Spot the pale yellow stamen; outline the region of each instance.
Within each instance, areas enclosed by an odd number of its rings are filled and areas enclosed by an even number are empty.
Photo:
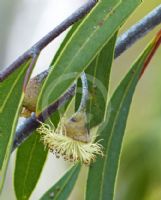
[[[93,142],[94,137],[90,139],[90,142],[83,142],[79,140],[73,139],[73,137],[69,137],[66,133],[66,126],[61,122],[58,127],[59,128],[55,129],[47,124],[41,123],[41,127],[36,130],[41,134],[45,147],[46,147],[58,157],[62,155],[65,160],[68,160],[75,163],[79,161],[82,163],[89,165],[90,163],[95,161],[96,157],[96,155],[100,155],[103,156],[102,147],[98,142],[94,143]]]

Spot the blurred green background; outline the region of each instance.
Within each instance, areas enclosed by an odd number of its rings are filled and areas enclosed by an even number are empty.
[[[120,164],[120,168],[118,175],[117,187],[115,193],[115,200],[161,200],[161,118],[161,49],[160,47],[137,87],[133,100],[128,120]],[[11,40],[11,30],[14,26],[15,15],[22,10],[17,8],[21,0],[14,1],[4,0],[0,0],[0,65],[0,70],[12,60],[5,60],[9,57],[8,53]],[[161,25],[151,32],[144,38],[139,41],[125,53],[116,60],[114,62],[111,78],[110,87],[110,95],[125,74],[133,62],[149,41],[161,27]],[[129,19],[119,32],[121,33],[128,29],[131,25],[135,23],[155,7],[161,3],[161,0],[144,0],[142,5],[137,10]],[[80,200],[84,199],[83,191],[85,190],[85,181],[81,179],[83,173],[87,174],[87,168],[84,168],[81,173],[80,177],[74,190],[69,200],[75,199]],[[6,188],[3,193],[0,199],[5,200],[13,200],[13,193],[7,194],[11,190],[12,178],[11,173],[13,169],[13,165],[11,165],[9,169],[7,181],[5,185]],[[31,30],[27,32],[29,41],[30,39],[30,34],[34,31],[36,31],[36,20],[39,16],[39,14],[35,12],[35,22],[31,24],[32,32]],[[63,173],[61,172],[67,168],[63,161],[55,161],[59,166],[63,164],[62,171],[58,170],[54,172],[57,174],[56,179]],[[17,41],[14,41],[14,44],[23,42],[21,35],[21,32],[16,32],[17,36]],[[20,49],[25,50],[28,44],[18,50],[16,44],[14,47],[18,57]],[[54,170],[50,162],[50,166],[46,169]],[[39,195],[35,195],[32,199],[36,200]],[[30,6],[32,6],[32,1],[29,0]],[[30,25],[29,23],[26,28],[29,29]],[[43,172],[44,179],[45,181],[45,172]],[[43,186],[44,182],[40,182]],[[34,1],[35,4],[39,1]],[[25,31],[25,24],[23,28]],[[55,167],[56,170],[59,167]]]
[[[160,157],[161,149],[161,92],[161,81],[160,77],[161,71],[161,47],[156,54],[138,85],[134,96],[128,120],[120,164],[120,168],[118,176],[117,188],[115,192],[115,200],[161,200],[161,155]],[[132,48],[114,62],[111,84],[111,94],[117,84],[124,75],[132,63],[150,40],[161,27],[161,24],[144,38],[136,43]],[[161,1],[155,1],[146,0],[131,17],[122,29],[121,32],[125,31],[130,26],[136,22],[152,9],[161,3]]]

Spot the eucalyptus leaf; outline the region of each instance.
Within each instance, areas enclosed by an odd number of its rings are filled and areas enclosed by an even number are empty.
[[[52,67],[52,69],[43,86],[38,99],[37,110],[37,114],[38,114],[47,107],[57,100],[67,89],[74,81],[75,79],[79,77],[82,71],[87,67],[108,41],[119,28],[127,18],[135,9],[141,2],[141,0],[122,0],[124,1],[116,0],[101,0],[98,4],[93,10],[82,22],[77,28],[75,32],[65,46],[63,50],[56,61]],[[43,100],[47,97],[47,101]],[[51,94],[51,88],[53,92]]]
[[[31,58],[23,64],[4,80],[0,83],[0,135],[0,189],[1,191],[2,187],[3,184],[7,166],[11,150],[16,126],[19,112],[21,107],[22,100],[24,95],[23,90],[23,84],[25,75],[28,68],[31,62]]]
[[[40,135],[36,132],[34,132],[18,149],[16,157],[15,169],[14,174],[14,184],[15,192],[17,199],[18,200],[28,200],[38,181],[43,167],[47,156],[48,151],[44,150],[44,146],[42,142],[41,144],[40,137]]]
[[[67,200],[74,186],[78,176],[80,169],[80,165],[78,164],[74,166],[59,180],[59,181],[44,194],[40,199],[41,200]]]
[[[91,128],[101,123],[104,119],[105,112],[106,108],[107,97],[109,86],[110,73],[113,59],[115,44],[117,34],[115,34],[105,46],[93,61],[88,67],[86,71],[88,79],[89,91],[89,100],[87,104],[87,112],[89,115],[89,127]]]
[[[141,55],[134,64],[128,73],[121,82],[114,93],[109,102],[107,109],[105,121],[101,126],[98,131],[98,135],[99,135],[98,139],[104,148],[104,157],[99,159],[90,167],[89,172],[87,184],[86,200],[112,200],[114,196],[114,190],[118,168],[120,156],[121,149],[123,141],[124,133],[127,119],[131,103],[134,92],[142,71],[144,67],[144,64],[153,47],[153,43],[150,44]]]

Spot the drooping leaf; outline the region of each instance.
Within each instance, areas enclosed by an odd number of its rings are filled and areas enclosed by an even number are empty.
[[[22,90],[25,75],[28,68],[32,60],[28,60],[21,66],[5,79],[4,81],[0,82],[0,190],[1,190],[3,183],[9,158],[13,140],[19,112],[22,101],[23,95],[23,88]]]
[[[77,166],[73,166],[59,181],[44,194],[40,199],[41,200],[67,200],[71,192],[73,187],[74,187],[76,181],[80,170],[80,165],[75,165]]]
[[[38,99],[37,110],[37,115],[48,106],[57,100],[66,90],[80,74],[89,64],[113,35],[128,17],[141,2],[141,0],[122,0],[124,1],[116,0],[101,0],[98,4],[88,16],[82,22],[78,27],[75,32],[65,46],[55,63],[52,67],[52,71],[50,73],[43,86]],[[48,101],[43,101],[47,94],[47,90],[49,86],[52,86],[53,93],[48,96]]]
[[[114,50],[116,38],[116,33],[105,46],[90,65],[88,67],[86,71],[88,79],[89,91],[89,100],[87,106],[87,112],[89,116],[89,127],[97,126],[100,122],[101,123],[104,118],[106,107],[107,97],[109,85],[109,81],[111,68],[113,59]]]
[[[39,178],[44,164],[47,156],[47,150],[44,150],[44,146],[41,142],[40,140],[40,136],[38,133],[34,132],[18,149],[16,159],[14,177],[14,184],[15,192],[17,199],[18,200],[28,200],[31,194],[34,189]]]
[[[97,162],[93,164],[90,168],[88,177],[87,186],[86,199],[88,200],[92,199],[93,200],[112,200],[114,195],[114,190],[117,172],[119,163],[120,155],[121,148],[128,115],[132,99],[136,86],[144,68],[146,59],[150,54],[153,47],[153,43],[150,44],[143,53],[134,64],[131,69],[125,77],[117,88],[110,100],[107,109],[106,118],[104,124],[99,128],[98,133],[99,134],[98,141],[100,138],[102,139],[100,143],[104,146],[104,154],[105,154],[103,158],[98,158]]]

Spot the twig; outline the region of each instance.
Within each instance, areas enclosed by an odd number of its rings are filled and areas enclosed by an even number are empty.
[[[161,23],[161,5],[160,5],[153,10],[136,24],[134,25],[127,31],[119,37],[116,43],[115,56],[116,59],[119,56],[130,47],[138,40],[144,36],[150,31],[154,28]]]
[[[24,79],[23,88],[24,92],[26,89],[26,87],[31,75],[33,69],[35,65],[39,55],[38,53],[37,55],[33,56],[32,60],[28,68]]]
[[[129,30],[122,35],[121,35],[117,41],[115,51],[115,58],[116,58],[122,54],[125,50],[131,46],[138,40],[159,24],[161,23],[161,4],[136,24],[132,26]],[[27,119],[20,129],[16,131],[16,136],[13,147],[13,150],[18,146],[20,145],[22,141],[26,139],[31,133],[34,130],[38,127],[38,125],[34,118],[32,117],[28,119]],[[48,112],[53,112],[57,110],[59,108],[58,107],[54,109],[56,110],[49,110],[52,108],[48,108]],[[49,71],[44,71],[41,75],[45,74],[45,76],[44,76],[45,78],[48,72]],[[36,126],[35,124],[36,122]]]
[[[15,70],[21,66],[24,62],[30,58],[37,56],[41,51],[43,49],[52,41],[63,32],[73,24],[84,17],[96,4],[97,2],[97,0],[89,0],[87,3],[78,9],[71,15],[67,18],[60,24],[45,36],[41,39],[28,50],[14,61],[10,66],[0,73],[0,82],[2,81],[10,74]]]
[[[79,113],[80,111],[84,111],[86,109],[86,105],[88,100],[88,85],[87,78],[85,73],[84,71],[81,75],[82,89],[82,96],[80,104],[78,109]]]

